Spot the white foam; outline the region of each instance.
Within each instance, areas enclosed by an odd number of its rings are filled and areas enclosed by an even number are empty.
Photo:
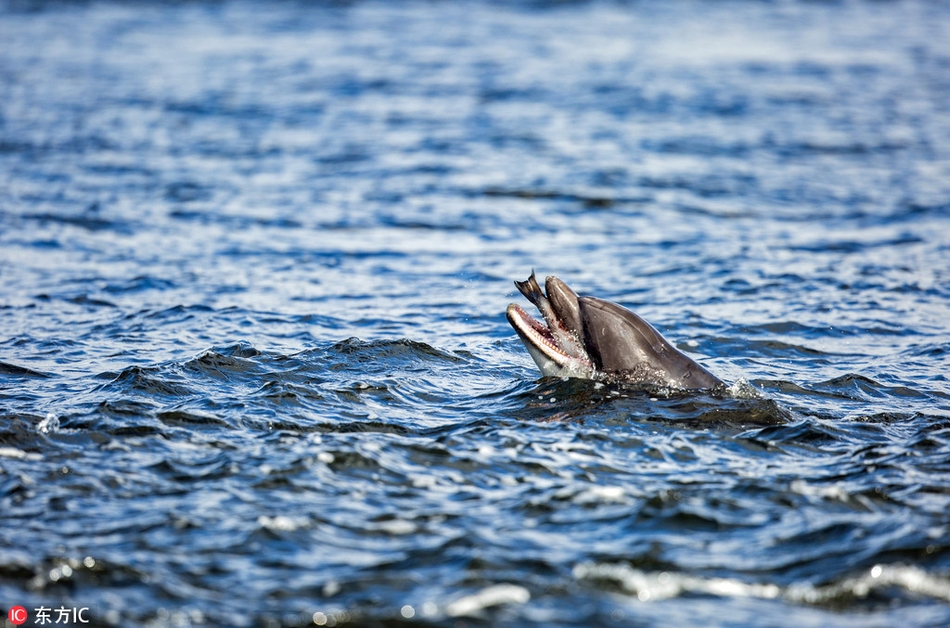
[[[41,433],[46,434],[58,431],[60,424],[59,418],[54,413],[48,413],[45,418],[40,421],[36,427],[37,431]]]
[[[309,524],[308,520],[300,518],[293,518],[282,515],[278,515],[273,517],[265,516],[258,517],[257,523],[262,527],[274,531],[294,531]]]
[[[482,609],[503,604],[524,604],[530,600],[530,592],[523,586],[504,583],[490,586],[474,594],[460,598],[447,605],[446,614],[453,617],[473,615]]]
[[[375,524],[376,528],[380,531],[395,536],[412,534],[417,531],[418,527],[413,522],[403,519],[392,519],[379,522]]]
[[[750,383],[744,378],[740,378],[728,388],[728,392],[731,397],[739,399],[758,399],[763,398],[761,393]]]
[[[42,460],[42,455],[23,451],[13,447],[0,447],[0,457],[28,460],[33,461]]]
[[[608,580],[619,584],[624,592],[642,601],[669,599],[688,593],[697,593],[729,598],[746,597],[764,599],[781,598],[794,603],[816,604],[844,596],[866,597],[875,590],[899,586],[912,594],[950,602],[950,579],[930,574],[915,566],[897,565],[876,565],[861,575],[823,586],[807,584],[795,584],[785,587],[768,583],[752,583],[730,578],[707,578],[678,573],[641,571],[624,564],[594,563],[581,563],[572,570],[576,579],[583,580]]]

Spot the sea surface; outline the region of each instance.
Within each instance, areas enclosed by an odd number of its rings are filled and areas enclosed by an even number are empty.
[[[0,1],[0,611],[23,605],[35,626],[40,608],[76,610],[69,625],[126,626],[578,626],[905,627],[950,625],[950,8],[948,2],[474,2],[44,2]],[[542,377],[503,315],[509,302],[531,307],[513,286],[534,270],[637,311],[681,349],[730,384],[725,391],[692,393]]]

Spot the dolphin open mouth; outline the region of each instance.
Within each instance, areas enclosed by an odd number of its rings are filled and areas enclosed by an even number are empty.
[[[572,356],[559,346],[555,337],[549,327],[531,316],[523,308],[513,303],[508,306],[506,313],[509,321],[521,338],[526,347],[545,376],[570,376],[590,378],[593,373],[593,365],[589,358]]]
[[[592,297],[579,296],[558,277],[547,276],[543,292],[533,273],[525,282],[514,281],[520,292],[540,311],[543,322],[532,317],[516,304],[509,304],[506,316],[544,376],[551,376],[618,381],[683,389],[707,389],[722,385],[722,381],[677,349],[641,317],[618,304]]]
[[[520,337],[531,355],[545,376],[568,376],[591,379],[595,372],[595,367],[583,344],[582,331],[579,327],[580,311],[578,296],[566,284],[555,277],[547,277],[545,283],[546,290],[542,292],[533,272],[527,281],[515,283],[521,293],[538,308],[544,319],[543,323],[532,317],[514,302],[508,306],[506,313],[508,320]]]

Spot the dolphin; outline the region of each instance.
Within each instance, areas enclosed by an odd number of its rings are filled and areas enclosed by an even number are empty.
[[[544,376],[568,377],[615,382],[626,382],[688,390],[713,388],[723,385],[722,381],[673,346],[646,321],[631,311],[615,303],[589,296],[578,296],[566,283],[554,276],[547,276],[543,292],[533,273],[523,282],[515,281],[516,288],[540,311],[544,323],[535,319],[514,302],[507,307],[506,316]]]

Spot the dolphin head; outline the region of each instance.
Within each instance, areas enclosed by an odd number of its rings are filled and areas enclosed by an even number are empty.
[[[533,272],[527,281],[514,283],[520,292],[541,311],[544,322],[536,320],[515,303],[510,304],[506,312],[508,320],[518,334],[544,376],[566,376],[587,379],[594,378],[594,365],[583,344],[579,296],[562,281],[552,275],[546,278],[544,292],[539,286]]]
[[[714,388],[723,382],[674,347],[641,317],[617,304],[593,297],[579,296],[560,279],[550,276],[545,279],[545,292],[540,289],[533,272],[527,281],[515,283],[521,293],[538,308],[545,322],[534,319],[515,303],[508,306],[507,317],[544,375],[632,382],[645,385],[666,386],[683,389]]]

